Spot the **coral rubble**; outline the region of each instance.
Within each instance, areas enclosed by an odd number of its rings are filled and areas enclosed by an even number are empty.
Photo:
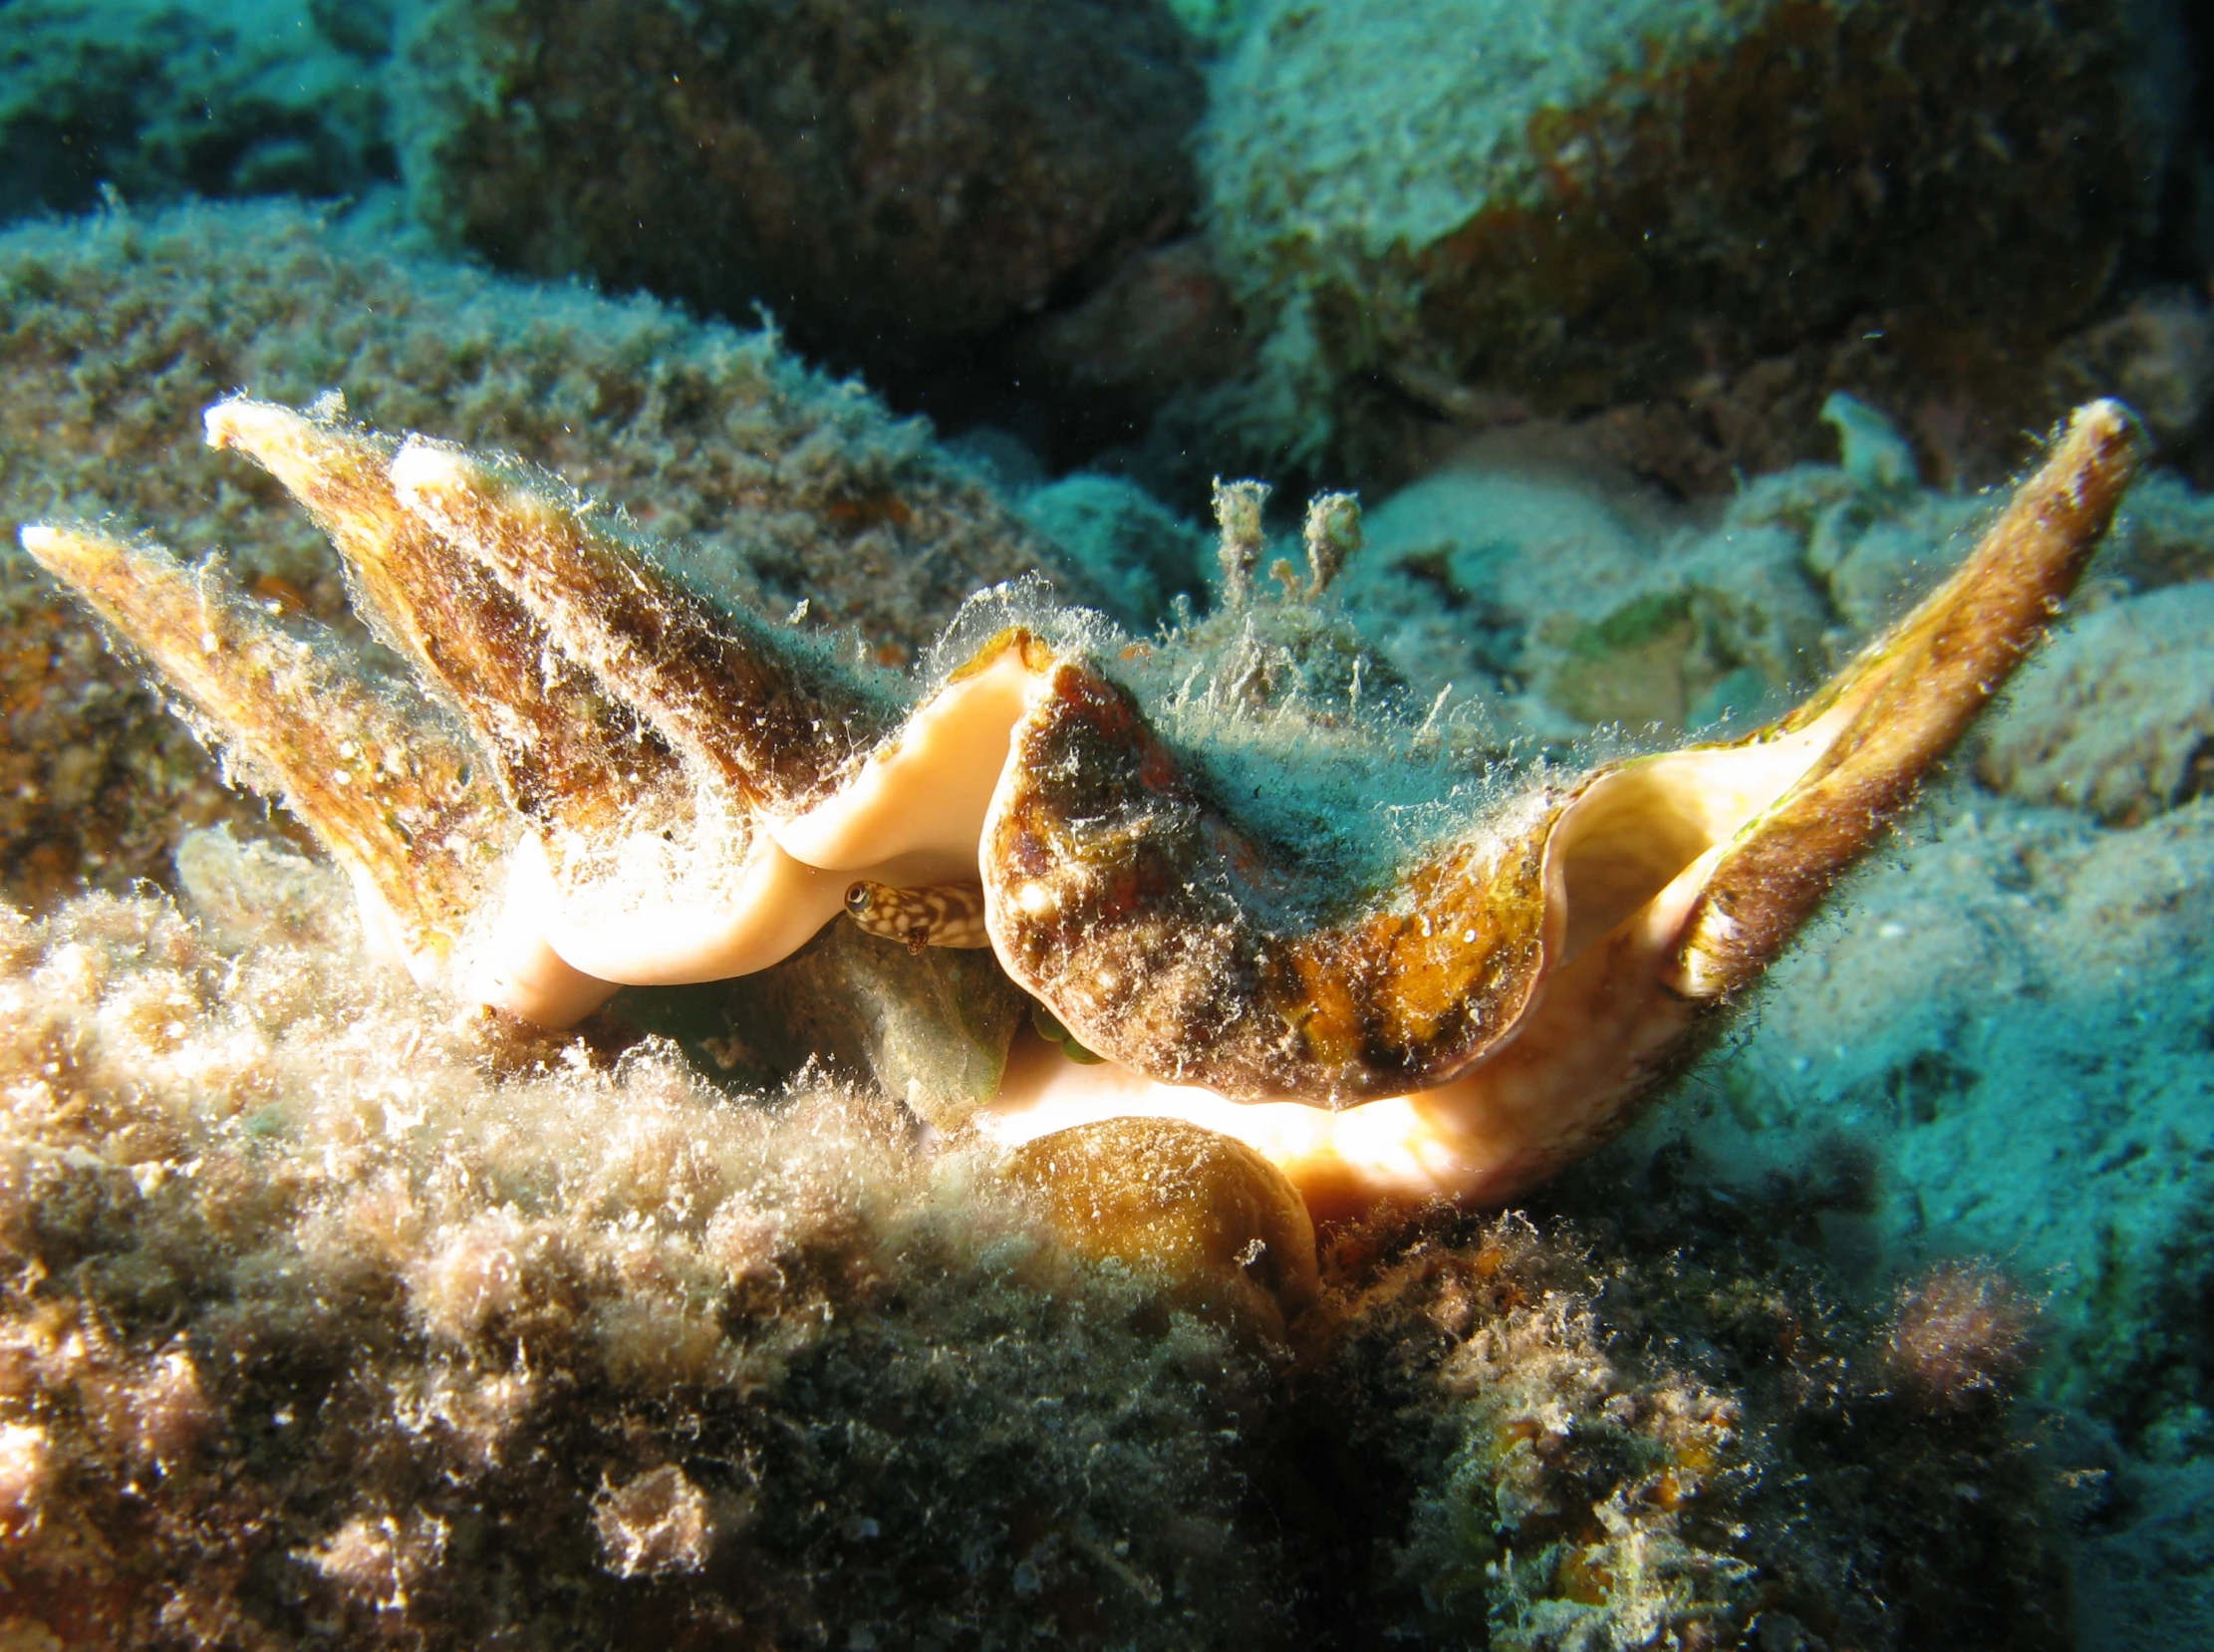
[[[1561,742],[1603,724],[1690,730],[1747,725],[1793,701],[1930,592],[1957,561],[1990,509],[1987,497],[1920,485],[1904,435],[1876,411],[1838,394],[1828,404],[1840,436],[1838,463],[1798,465],[1749,480],[1719,510],[1697,511],[1641,485],[1575,429],[1551,422],[1481,436],[1366,516],[1370,551],[1348,572],[1347,603],[1372,645],[1421,692],[1448,683],[1480,694],[1507,729]],[[2093,604],[2204,579],[2214,544],[2214,516],[2171,472],[2152,472],[2133,489],[2097,566]]]
[[[1793,1187],[1775,1207],[1719,1212],[1693,1193],[1650,1183],[1630,1188],[1645,1204],[1629,1226],[1701,1233],[1698,1240],[1645,1253],[1613,1218],[1541,1232],[1522,1219],[1439,1219],[1400,1234],[1342,1234],[1338,1255],[1363,1261],[1332,1278],[1333,1354],[1327,1373],[1338,1427],[1388,1465],[1411,1509],[1402,1535],[1372,1559],[1391,1628],[1414,1642],[1563,1652],[1634,1646],[1872,1647],[2070,1644],[2070,1593],[2051,1530],[2039,1518],[2039,1465],[2004,1430],[2002,1367],[1983,1410],[1936,1403],[1892,1376],[1901,1340],[1940,1345],[1930,1363],[1956,1356],[1921,1305],[1964,1287],[1936,1275],[1891,1316],[1843,1303],[1794,1243],[1758,1230],[1813,1191]],[[1988,1592],[1956,1588],[1967,1575],[2008,1580]]]
[[[1979,756],[1979,773],[1996,789],[2028,801],[2081,806],[2108,820],[2132,825],[2214,791],[2214,586],[2203,583],[2119,601],[2078,619],[2013,692],[2008,715],[1994,720]]]

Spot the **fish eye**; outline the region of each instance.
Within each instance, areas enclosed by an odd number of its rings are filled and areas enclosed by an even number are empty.
[[[871,910],[872,902],[869,883],[864,882],[854,882],[845,895],[845,907],[848,912],[856,916],[864,916]]]

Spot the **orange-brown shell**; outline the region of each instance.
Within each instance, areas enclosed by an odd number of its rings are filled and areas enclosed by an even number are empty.
[[[1147,722],[1129,691],[1080,661],[1061,661],[1014,735],[1010,762],[987,827],[982,858],[989,924],[1002,961],[1020,985],[1045,1000],[1086,1046],[1164,1080],[1201,1085],[1237,1099],[1288,1097],[1345,1104],[1442,1082],[1478,1058],[1522,1012],[1541,973],[1546,924],[1543,822],[1499,841],[1481,832],[1450,843],[1387,889],[1346,894],[1326,867],[1305,866],[1257,842],[1229,817]]]

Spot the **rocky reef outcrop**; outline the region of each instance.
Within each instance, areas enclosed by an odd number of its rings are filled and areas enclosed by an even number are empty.
[[[0,40],[0,222],[44,211],[77,212],[97,204],[104,191],[137,201],[288,194],[328,197],[360,193],[394,181],[397,165],[384,81],[395,5],[389,0],[339,7],[298,0],[264,0],[214,7],[163,0],[11,0]]]
[[[425,8],[407,31],[395,96],[397,136],[416,212],[442,239],[534,276],[586,274],[615,289],[643,288],[727,316],[765,305],[813,355],[904,378],[1104,277],[1121,255],[1161,237],[1189,212],[1196,191],[1184,143],[1204,97],[1181,29],[1153,0],[944,0],[894,5],[875,0],[715,0],[699,7],[647,9],[581,0],[498,5],[452,0]]]
[[[1550,413],[1656,399],[1674,408],[1641,413],[1731,441],[1696,406],[1726,401],[1725,385],[1764,405],[1741,435],[1769,447],[1758,466],[1811,453],[1821,396],[1839,384],[1942,404],[1969,394],[1982,416],[2050,418],[2055,399],[2024,366],[2090,316],[2123,253],[2149,233],[2184,95],[2172,17],[2142,8],[1918,0],[1906,6],[1806,0],[1732,6],[1669,0],[1528,5],[1441,0],[1319,7],[1287,2],[1261,10],[1219,69],[1201,148],[1207,219],[1222,271],[1256,331],[1257,361],[1244,389],[1215,408],[1291,459],[1344,450],[1395,397],[1469,422],[1526,406]],[[2012,459],[2005,434],[1982,431],[1979,472]]]

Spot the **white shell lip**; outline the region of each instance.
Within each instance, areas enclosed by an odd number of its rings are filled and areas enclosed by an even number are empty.
[[[465,975],[479,1001],[547,1026],[570,1026],[623,985],[664,986],[713,981],[764,969],[795,953],[841,912],[846,892],[858,877],[902,887],[975,880],[984,818],[1009,760],[1013,731],[1045,678],[1011,646],[987,665],[942,688],[822,805],[786,820],[757,819],[742,862],[710,896],[685,890],[684,880],[634,873],[563,888],[539,833],[526,833],[512,852],[498,918]]]
[[[600,885],[582,892],[562,890],[540,838],[531,833],[513,851],[498,917],[464,976],[480,1001],[549,1027],[569,1026],[624,985],[669,986],[720,980],[766,968],[795,953],[839,914],[855,875],[807,866],[791,858],[766,836],[756,840],[730,892],[716,900],[689,900],[662,890]],[[931,857],[908,857],[862,869],[877,881],[912,885],[943,877],[941,861]]]
[[[975,877],[984,816],[1008,763],[1014,728],[1032,702],[1045,678],[1012,646],[982,669],[946,684],[826,801],[798,815],[763,823],[787,855],[812,867],[852,874],[905,857],[941,857],[951,862],[949,881]]]
[[[537,907],[545,940],[571,965],[590,974],[631,985],[679,985],[723,978],[764,968],[795,951],[839,911],[847,880],[793,861],[765,837],[756,837],[733,879],[721,879],[719,899],[687,899],[685,888],[625,887],[628,880],[563,891],[555,881],[541,840],[533,833],[517,848],[510,898]]]

